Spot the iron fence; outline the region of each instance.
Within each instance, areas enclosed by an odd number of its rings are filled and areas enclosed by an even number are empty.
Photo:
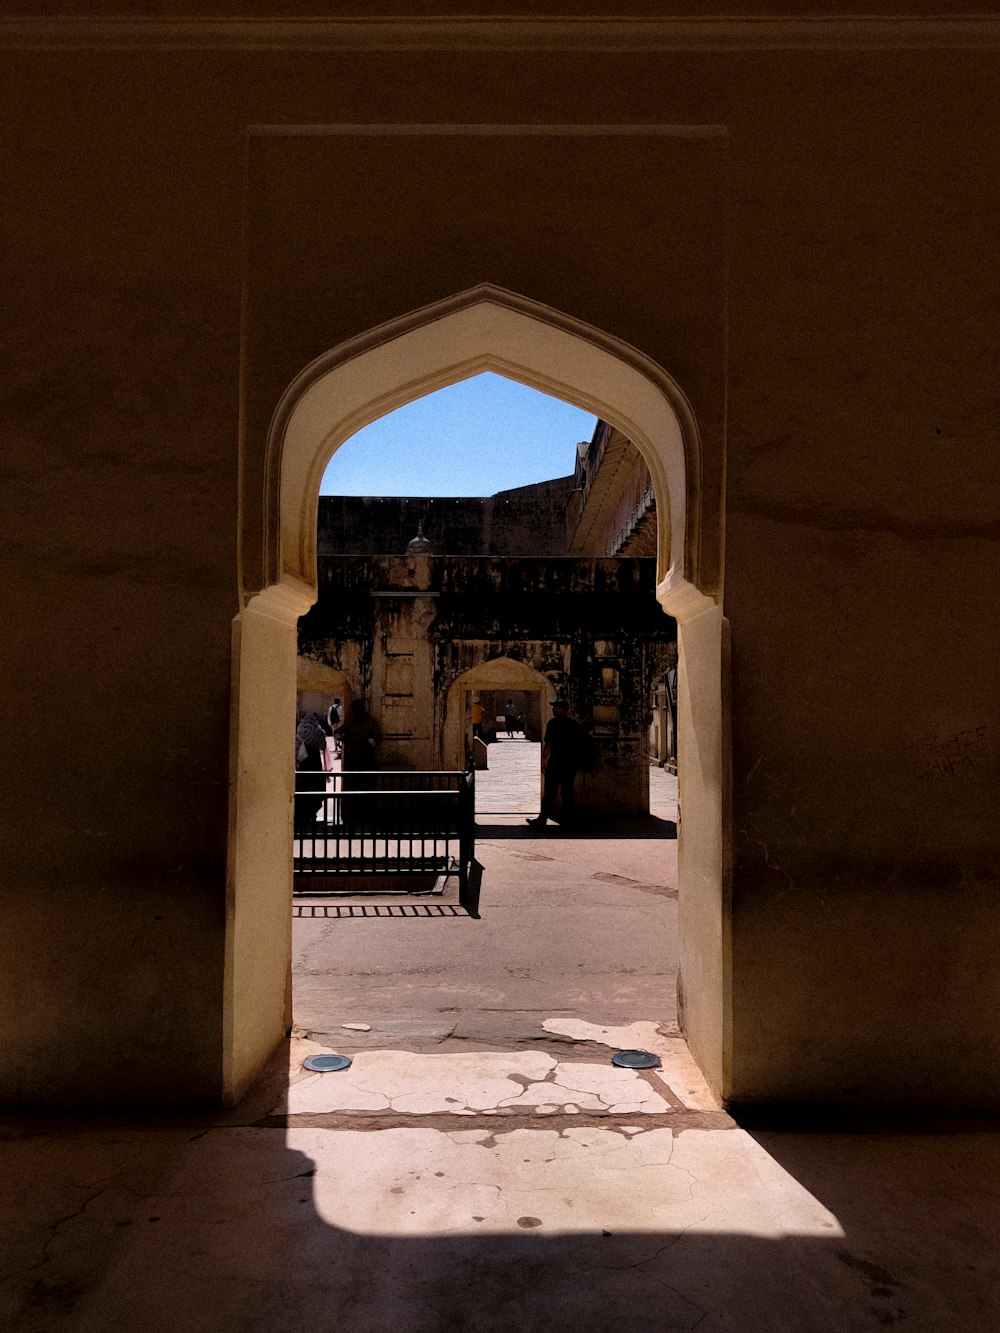
[[[458,876],[460,901],[467,897],[475,840],[475,808],[474,769],[463,771],[359,771],[343,773],[297,772],[293,858],[295,896],[315,895],[350,888],[350,881],[370,877],[400,878]]]

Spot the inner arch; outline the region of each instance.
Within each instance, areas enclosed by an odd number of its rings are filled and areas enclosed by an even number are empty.
[[[481,690],[537,692],[545,703],[551,703],[557,692],[548,679],[531,666],[507,657],[495,657],[480,663],[457,676],[448,690],[445,719],[445,757],[447,766],[461,767],[464,762],[464,696],[468,691]]]
[[[630,346],[612,340],[584,324],[498,288],[483,286],[394,322],[317,359],[298,376],[281,400],[272,424],[267,463],[269,505],[266,523],[271,581],[290,581],[308,596],[316,586],[315,537],[317,501],[323,472],[336,449],[362,427],[412,400],[488,369],[577,406],[619,428],[640,449],[650,469],[657,497],[658,527],[657,578],[660,600],[696,582],[694,528],[688,498],[697,496],[699,449],[694,417],[682,392],[672,378]]]

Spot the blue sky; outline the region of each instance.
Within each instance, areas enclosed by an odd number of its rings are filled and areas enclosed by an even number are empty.
[[[328,465],[320,490],[320,495],[481,496],[573,473],[577,443],[591,438],[597,419],[567,403],[492,373],[484,373],[416,400],[368,426],[346,441]]]

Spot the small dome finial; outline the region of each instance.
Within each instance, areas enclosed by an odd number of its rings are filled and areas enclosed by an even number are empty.
[[[423,529],[423,523],[420,519],[416,536],[410,541],[407,547],[407,554],[422,555],[428,555],[433,554],[432,545],[425,535]]]

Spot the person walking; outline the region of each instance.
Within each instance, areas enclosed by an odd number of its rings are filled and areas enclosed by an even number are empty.
[[[504,709],[504,713],[506,728],[506,732],[509,737],[513,735],[517,712],[513,700],[509,698]]]
[[[327,712],[327,721],[330,732],[334,740],[334,751],[336,756],[340,756],[341,746],[337,734],[337,730],[344,719],[344,713],[340,696],[335,696]]]
[[[532,827],[545,827],[558,799],[560,803],[560,824],[571,823],[574,815],[574,785],[583,743],[583,729],[577,721],[569,716],[567,699],[559,695],[552,704],[553,716],[546,726],[541,753],[541,765],[544,775],[543,792],[540,815],[525,821]]]

